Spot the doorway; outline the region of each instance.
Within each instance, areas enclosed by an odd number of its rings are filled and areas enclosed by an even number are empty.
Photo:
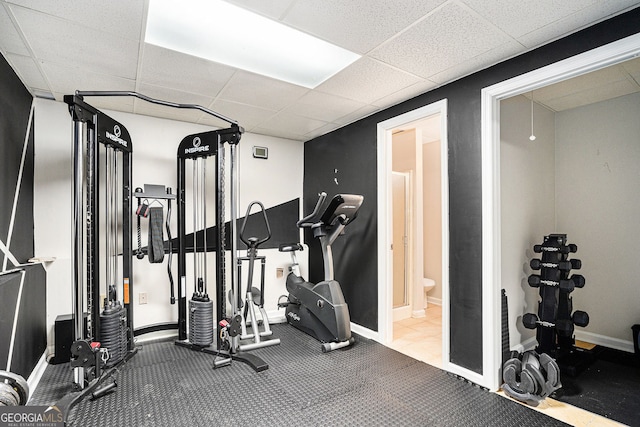
[[[378,124],[378,209],[380,216],[378,234],[381,240],[378,246],[379,284],[379,341],[390,347],[394,339],[394,316],[416,328],[412,336],[422,343],[430,342],[431,357],[435,353],[438,359],[436,365],[447,366],[449,341],[448,280],[448,184],[446,119],[446,99],[385,121]],[[440,297],[435,300],[442,305],[433,304],[433,310],[438,311],[437,319],[427,318],[432,324],[427,337],[414,333],[425,327],[417,324],[425,321],[425,302],[428,306],[424,284],[431,281],[433,272],[426,267],[437,263],[435,275]],[[424,178],[433,170],[425,171],[423,153],[429,153],[434,158],[433,150],[422,150],[427,143],[437,146],[435,161],[437,165],[437,205],[426,205]],[[400,191],[394,191],[394,176],[407,176],[411,184],[405,186],[407,207],[399,210],[392,197]],[[398,291],[394,302],[394,282],[406,280],[402,309],[393,309],[401,295]],[[406,240],[397,236],[405,225],[397,224],[408,218]],[[394,152],[394,135],[404,138],[399,151]],[[437,229],[430,229],[426,224],[425,217],[436,218]],[[434,241],[437,246],[437,256],[424,256]],[[401,189],[400,178],[396,178],[396,188]],[[435,131],[437,137],[429,139]]]
[[[502,246],[500,180],[500,101],[517,95],[524,94],[543,87],[632,59],[640,54],[640,35],[634,35],[610,44],[486,88],[482,90],[482,183],[483,207],[483,324],[487,325],[483,339],[484,354],[483,367],[484,376],[481,385],[494,390],[498,388],[501,359],[501,323],[499,301],[502,287]]]

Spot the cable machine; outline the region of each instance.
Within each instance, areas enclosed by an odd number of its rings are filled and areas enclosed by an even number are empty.
[[[67,416],[69,408],[91,392],[97,397],[116,387],[113,372],[137,352],[133,340],[132,284],[131,211],[131,166],[132,143],[127,129],[121,124],[84,101],[82,94],[64,96],[73,122],[74,187],[73,192],[73,254],[72,258],[73,318],[74,341],[71,347],[71,366],[74,371],[74,383],[81,391],[66,396],[57,404]],[[105,295],[102,313],[100,309],[101,295]]]
[[[180,142],[177,153],[178,259],[178,338],[177,345],[219,356],[214,360],[214,367],[226,366],[234,359],[248,364],[258,371],[266,370],[269,366],[259,357],[238,350],[239,319],[234,320],[238,309],[235,296],[239,292],[237,276],[234,267],[237,263],[237,166],[236,149],[244,130],[235,123],[231,123],[231,127],[187,136]],[[215,205],[215,235],[210,237],[207,228],[207,217],[206,198],[209,193],[207,184],[213,174]],[[207,253],[215,250],[215,306],[209,295]],[[187,309],[187,252],[193,252],[192,281],[193,292]],[[227,181],[226,156],[227,146],[229,151],[229,197],[230,215],[229,226],[225,226],[225,206],[227,202],[225,185]],[[187,200],[191,203],[192,241],[187,234]],[[215,171],[207,173],[207,158],[215,158]],[[191,191],[187,191],[187,161],[190,161]],[[227,269],[226,250],[231,252],[231,267]],[[231,315],[227,315],[226,298],[227,294],[231,303]],[[214,336],[214,315],[218,333]],[[227,271],[230,279],[227,287]],[[231,324],[226,320],[231,317]]]

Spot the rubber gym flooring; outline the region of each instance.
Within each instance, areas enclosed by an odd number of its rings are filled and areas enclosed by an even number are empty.
[[[595,360],[585,371],[574,377],[563,375],[561,379],[563,387],[554,393],[553,398],[607,418],[632,426],[640,426],[640,357],[629,353],[602,347],[597,347],[595,351]]]
[[[274,336],[281,338],[281,345],[252,351],[269,363],[269,370],[257,373],[241,362],[213,370],[212,365],[214,356],[179,347],[169,341],[138,344],[139,351],[117,374],[118,387],[115,391],[94,401],[88,398],[77,404],[69,415],[69,426],[191,426],[196,425],[245,426],[436,426],[562,426],[566,424],[488,391],[450,374],[397,352],[373,341],[358,337],[353,347],[322,354],[319,342],[286,324],[275,324]],[[29,405],[51,405],[72,390],[72,372],[68,364],[48,365]]]

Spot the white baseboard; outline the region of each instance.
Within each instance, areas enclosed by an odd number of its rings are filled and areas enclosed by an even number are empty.
[[[268,319],[270,324],[285,323],[286,323],[285,311],[281,309],[280,310],[270,311],[267,312]]]
[[[534,350],[537,345],[536,337],[535,336],[528,339],[521,343],[516,345],[511,348],[512,351],[516,351],[520,353],[524,353],[525,351]]]
[[[45,351],[40,358],[37,363],[27,380],[27,383],[29,387],[29,400],[33,396],[34,392],[38,385],[43,375],[48,364],[46,358],[48,353]]]
[[[362,337],[374,340],[380,342],[380,336],[379,332],[375,331],[372,330],[357,324],[351,322],[351,328],[352,332],[356,333]]]
[[[137,344],[148,343],[150,342],[163,340],[169,338],[175,338],[178,336],[178,332],[175,330],[164,330],[160,331],[156,331],[143,334],[135,337],[134,342]]]
[[[575,330],[575,339],[598,345],[627,352],[634,353],[634,345],[633,341],[628,341],[620,339],[609,337],[603,335],[591,333],[586,331],[579,330]]]
[[[411,316],[413,318],[421,318],[426,317],[426,314],[425,309],[419,309],[421,310],[416,310],[412,311]]]
[[[427,305],[430,304],[439,305],[437,306],[442,306],[442,299],[440,298],[438,298],[427,296]]]
[[[598,345],[605,347],[619,350],[632,353],[635,351],[633,342],[605,336],[584,331],[575,330],[574,335],[575,339]],[[512,347],[512,350],[521,352],[532,350],[538,345],[535,337],[531,337],[525,341]]]

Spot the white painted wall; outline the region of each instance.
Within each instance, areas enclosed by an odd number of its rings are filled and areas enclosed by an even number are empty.
[[[53,325],[57,315],[71,313],[71,253],[72,163],[71,142],[72,122],[65,103],[36,99],[34,208],[35,232],[35,256],[57,258],[48,268],[47,312],[48,348],[53,351]],[[303,172],[303,144],[295,141],[253,134],[244,134],[238,147],[239,167],[239,198],[238,217],[243,215],[250,201],[259,200],[268,208],[302,196]],[[176,148],[186,135],[214,129],[200,125],[111,111],[104,112],[125,125],[131,136],[133,144],[133,187],[142,187],[144,183],[166,185],[176,189]],[[133,269],[134,299],[134,328],[172,321],[177,320],[177,307],[169,304],[169,286],[166,270],[166,258],[164,264],[150,264],[146,259],[140,260],[134,259]],[[285,317],[282,311],[277,312],[277,298],[285,292],[285,277],[276,278],[276,268],[287,268],[291,258],[275,249],[264,249],[259,254],[267,256],[265,307],[272,317]],[[269,147],[269,160],[252,158],[253,145]],[[213,268],[215,255],[210,255],[209,293],[213,296],[214,276]],[[207,210],[212,213],[206,225],[213,226],[214,198],[209,197]],[[147,292],[148,301],[147,305],[138,305],[139,292]],[[307,272],[306,251],[299,256],[303,274]],[[172,235],[177,234],[175,209],[172,218]],[[147,221],[143,221],[143,245],[146,245]],[[174,255],[174,278],[177,284],[177,263]],[[132,240],[135,249],[135,219],[133,219],[134,233]],[[187,284],[189,296],[193,285]],[[213,173],[213,160],[209,170]],[[189,222],[186,230],[191,230]]]
[[[640,94],[633,94],[583,107],[556,113],[556,188],[557,228],[567,233],[570,242],[577,244],[578,250],[574,257],[582,260],[583,267],[581,273],[586,277],[586,286],[572,293],[574,309],[585,310],[591,318],[588,328],[576,328],[577,333],[582,331],[599,336],[628,342],[632,339],[631,326],[640,322],[640,212]]]
[[[553,114],[537,104],[534,113],[536,141],[530,143],[530,102],[524,95],[501,101],[501,179],[502,287],[506,290],[509,303],[510,342],[512,347],[535,337],[535,331],[524,330],[520,317],[527,312],[537,313],[538,291],[528,286],[526,279],[532,272],[528,264],[531,258],[540,256],[532,252],[532,245],[541,242],[544,235],[554,232],[567,234],[568,242],[578,245],[578,251],[570,257],[582,260],[583,269],[571,271],[586,276],[586,286],[572,293],[574,310],[585,310],[591,318],[587,328],[575,327],[575,338],[633,352],[631,325],[640,323],[640,265],[637,260],[640,249],[640,191],[640,122],[637,115],[640,110],[640,93]]]
[[[530,101],[522,95],[502,101],[500,106],[501,138],[500,152],[501,212],[501,244],[502,286],[506,291],[508,300],[510,344],[513,347],[535,336],[535,331],[522,327],[521,316],[529,311],[537,314],[538,290],[530,287],[527,282],[527,278],[532,272],[529,266],[530,259],[534,257],[533,245],[542,243],[543,236],[553,233],[555,229],[555,163],[554,114],[545,108],[534,103],[534,128],[536,140],[532,142],[529,138],[531,131]]]

